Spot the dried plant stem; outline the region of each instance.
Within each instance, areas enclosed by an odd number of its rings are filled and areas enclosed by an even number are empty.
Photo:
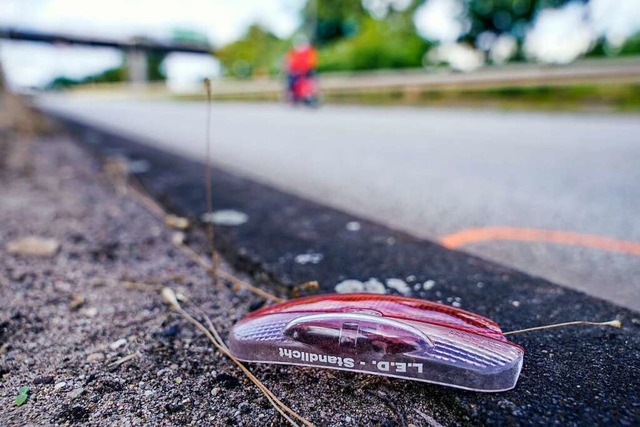
[[[159,203],[149,196],[142,190],[142,186],[136,178],[132,176],[129,176],[129,181],[131,181],[135,184],[128,183],[129,194],[144,207],[153,215],[164,222],[165,218],[169,215]]]
[[[132,353],[117,360],[109,364],[108,367],[115,367],[120,365],[124,363],[137,357],[137,355],[136,353]]]
[[[257,295],[269,300],[277,302],[284,302],[286,299],[271,294],[244,281],[225,271],[221,270],[215,271],[207,259],[201,256],[195,251],[187,245],[181,244],[177,246],[183,253],[202,268],[212,274],[217,274],[218,277],[228,280],[237,286],[244,288]]]
[[[230,281],[236,285],[246,289],[253,293],[271,301],[280,302],[285,301],[286,299],[278,297],[260,289],[242,280],[227,272],[218,269],[215,263],[219,261],[218,255],[212,246],[214,256],[212,256],[211,263],[201,256],[191,248],[184,244],[179,244],[179,249],[195,262],[215,277],[220,277]],[[134,200],[138,202],[144,207],[153,215],[164,222],[169,215],[161,205],[143,191],[140,183],[133,177],[129,177],[130,181],[135,185],[128,184],[129,194]]]
[[[174,310],[203,333],[219,351],[231,359],[254,384],[262,391],[265,396],[274,407],[291,425],[295,426],[299,425],[292,419],[292,417],[296,419],[306,426],[311,427],[315,426],[310,421],[301,416],[285,404],[276,396],[236,358],[231,354],[228,348],[213,325],[210,318],[198,307],[194,305],[204,316],[209,327],[209,329],[185,311],[179,303],[173,291],[169,288],[163,288],[162,295],[165,301],[169,303]]]
[[[212,200],[212,187],[211,164],[211,108],[212,104],[211,99],[211,83],[209,79],[205,79],[205,87],[207,95],[207,106],[206,129],[206,143],[205,166],[205,176],[206,200],[207,214],[211,215],[213,211]],[[210,245],[212,267],[214,280],[217,276],[215,275],[219,265],[219,260],[218,255],[215,249],[215,237],[214,226],[211,221],[207,221],[207,232]]]
[[[550,329],[555,328],[576,325],[608,326],[620,328],[622,323],[618,320],[613,320],[611,321],[603,322],[581,321],[573,321],[541,326],[511,331],[502,333],[506,336],[509,335],[513,335],[527,332]]]
[[[224,279],[228,280],[235,285],[244,288],[257,295],[269,300],[276,302],[283,302],[287,300],[264,291],[261,289],[254,286],[249,283],[244,281],[225,271],[218,271],[218,276]]]
[[[154,284],[139,282],[126,280],[122,280],[118,282],[118,283],[127,289],[133,289],[145,291],[157,291],[162,289],[163,285],[158,284]]]

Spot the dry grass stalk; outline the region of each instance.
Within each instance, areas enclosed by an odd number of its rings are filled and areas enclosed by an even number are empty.
[[[577,325],[605,326],[620,328],[622,325],[621,321],[617,320],[613,320],[604,322],[597,322],[581,320],[582,321],[573,321],[554,324],[535,327],[528,328],[506,332],[503,333],[504,336],[518,334],[527,332],[536,331],[568,326]]]
[[[157,291],[161,290],[164,286],[160,284],[153,284],[133,281],[123,280],[118,282],[121,286],[127,289],[131,289],[145,291]]]
[[[286,301],[286,299],[273,295],[238,278],[232,274],[222,270],[215,270],[208,260],[200,255],[191,248],[183,243],[176,246],[190,259],[211,274],[217,274],[218,277],[229,281],[233,284],[242,288],[244,288],[255,294],[271,301],[280,302]]]
[[[253,293],[271,301],[280,302],[285,301],[286,299],[273,295],[242,280],[227,272],[218,269],[211,263],[183,242],[184,239],[173,240],[175,245],[193,261],[215,277],[219,277],[229,281],[236,285],[246,289]],[[125,181],[127,188],[126,194],[130,196],[153,215],[166,224],[167,220],[166,218],[173,215],[166,212],[164,208],[157,202],[143,191],[141,184],[132,177],[128,177],[129,181],[133,181],[133,185]],[[116,187],[122,182],[114,175],[108,173],[108,176]],[[120,174],[127,173],[120,168]],[[216,260],[219,258],[216,251]]]
[[[205,169],[205,182],[206,194],[205,194],[207,210],[207,214],[211,215],[213,211],[212,202],[212,188],[211,165],[211,86],[211,82],[207,77],[204,81],[207,98],[206,136]],[[217,277],[216,273],[219,266],[219,258],[216,250],[215,249],[215,235],[213,223],[209,222],[207,224],[207,229],[208,239],[210,243],[211,259],[213,274],[213,278]]]
[[[272,405],[291,425],[295,426],[299,425],[293,420],[296,419],[304,425],[311,427],[315,425],[300,415],[285,404],[276,396],[252,373],[237,359],[233,356],[215,328],[211,320],[203,310],[193,304],[206,320],[208,328],[185,311],[180,304],[176,295],[172,289],[164,287],[161,292],[164,301],[168,303],[174,310],[203,333],[219,351],[231,359],[242,371],[261,391]]]
[[[124,363],[137,357],[137,353],[132,353],[117,360],[109,364],[108,367],[116,367]]]

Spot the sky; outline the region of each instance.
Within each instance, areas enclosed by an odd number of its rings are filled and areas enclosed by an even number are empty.
[[[222,45],[239,37],[250,23],[259,22],[281,37],[289,36],[300,24],[300,10],[305,0],[117,0],[101,1],[79,0],[0,0],[0,26],[18,27],[36,30],[110,38],[126,38],[137,34],[167,39],[172,29],[189,29],[205,33],[214,45]],[[619,44],[628,36],[640,30],[640,0],[590,0],[588,4],[571,3],[559,9],[548,9],[539,14],[526,35],[526,53],[533,60],[554,63],[568,63],[589,50],[595,38],[602,36],[614,45]],[[45,45],[2,41],[0,45],[0,59],[10,82],[15,86],[35,86],[47,84],[53,77],[61,75],[76,78],[96,73],[121,64],[122,56],[117,50],[74,47],[50,47]],[[481,52],[457,44],[457,39],[470,27],[460,0],[427,0],[414,16],[414,21],[420,34],[442,45],[437,53],[456,61],[466,61],[466,65],[458,68],[465,70],[482,64],[485,56],[507,60],[515,42],[507,37],[488,33],[483,38],[488,44]],[[184,54],[172,54],[165,65],[171,83],[179,86],[181,81],[197,80],[206,75],[214,75],[220,70],[216,59]],[[363,4],[370,9],[373,16],[383,17],[389,7],[401,10],[409,4],[409,0],[364,0]]]
[[[185,0],[177,1],[147,0],[118,0],[100,1],[78,0],[1,0],[0,25],[69,34],[90,35],[107,38],[124,38],[142,34],[159,38],[168,38],[172,29],[185,29],[201,31],[206,34],[214,45],[221,45],[239,37],[250,23],[259,22],[280,36],[289,36],[299,24],[299,13],[304,0]],[[30,43],[0,42],[0,59],[10,82],[15,86],[35,86],[45,84],[54,76],[63,75],[76,78],[96,73],[121,64],[121,55],[117,50],[73,47],[55,47]],[[167,69],[184,74],[213,74],[220,68],[214,59],[193,55],[173,54],[171,60],[167,61]]]

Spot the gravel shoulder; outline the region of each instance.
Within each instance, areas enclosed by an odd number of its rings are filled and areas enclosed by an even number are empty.
[[[216,352],[201,334],[166,308],[157,291],[140,285],[127,286],[124,281],[169,285],[182,291],[205,310],[225,337],[231,325],[247,312],[263,305],[265,301],[243,290],[237,291],[228,283],[213,284],[204,271],[184,256],[172,243],[172,231],[130,197],[118,193],[93,156],[67,138],[61,136],[34,141],[30,175],[1,170],[0,205],[0,425],[280,425],[284,422],[261,394],[231,362]],[[256,375],[292,408],[319,425],[355,425],[406,426],[465,421],[442,388],[339,372],[285,367],[251,366]],[[61,246],[50,258],[9,254],[4,245],[27,235],[55,239]],[[29,398],[21,407],[14,404],[20,387],[29,387]],[[203,243],[202,233],[196,230],[187,235],[196,248]]]

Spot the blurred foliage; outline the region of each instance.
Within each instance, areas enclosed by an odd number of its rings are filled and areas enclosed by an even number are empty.
[[[279,71],[283,57],[289,45],[288,41],[280,39],[272,33],[260,26],[255,24],[250,26],[243,36],[237,40],[217,50],[216,55],[223,65],[225,74],[241,78],[256,76],[273,74]]]
[[[166,76],[163,70],[162,64],[168,53],[154,52],[150,52],[146,54],[147,68],[147,77],[149,81],[162,81],[166,80]]]
[[[127,66],[123,65],[111,68],[97,74],[76,79],[63,76],[54,78],[46,87],[46,89],[59,90],[70,88],[75,86],[100,83],[114,83],[126,81],[128,76]],[[147,75],[149,81],[163,81],[167,79],[162,67],[162,63],[166,57],[166,53],[151,52],[146,55],[147,67]]]
[[[560,7],[569,2],[586,2],[586,0],[465,0],[469,19],[471,24],[468,32],[463,39],[474,44],[478,36],[484,32],[491,32],[498,35],[508,33],[521,40],[524,36],[526,28],[533,20],[537,12],[543,9]]]
[[[302,23],[297,33],[306,33],[319,51],[319,71],[329,71],[368,70],[390,68],[418,67],[422,65],[424,55],[434,43],[420,37],[417,33],[413,19],[414,12],[428,0],[409,0],[402,10],[396,10],[394,0],[306,0],[302,12]],[[527,30],[539,12],[544,9],[561,7],[571,2],[587,3],[587,0],[464,0],[469,26],[461,41],[477,47],[479,39],[487,34],[489,40],[505,33],[514,36],[517,42],[517,51],[512,60],[525,60],[522,50],[522,43]],[[221,48],[218,52],[226,74],[238,77],[246,77],[276,74],[281,71],[285,52],[290,48],[292,39],[281,39],[255,24],[238,40]],[[588,56],[630,55],[640,53],[640,38],[630,38],[620,49],[613,49],[602,40],[596,41]],[[374,13],[370,5],[377,5],[379,13]]]
[[[328,43],[352,36],[357,33],[361,22],[367,15],[360,0],[308,0],[305,5],[302,12],[302,27],[307,30],[309,37],[316,46],[322,46]]]
[[[413,12],[420,1],[415,1],[404,11],[389,10],[384,19],[374,19],[362,5],[360,0],[308,0],[302,11],[303,23],[300,32],[312,33],[310,39],[314,40],[319,52],[319,71],[367,70],[393,68],[419,67],[422,63],[422,59],[430,44],[418,36],[413,21]],[[216,55],[221,61],[226,75],[243,78],[281,73],[285,54],[292,44],[292,39],[281,39],[258,25],[252,25],[242,37],[218,50]]]
[[[74,79],[62,76],[54,79],[47,85],[47,89],[59,90],[68,88],[79,85],[98,83],[112,83],[125,81],[127,77],[127,70],[122,66],[105,70],[98,74],[78,79]]]
[[[319,48],[319,71],[329,71],[366,70],[417,67],[421,66],[423,57],[430,44],[418,36],[409,15],[395,14],[382,21],[367,17],[360,21],[360,29],[356,35]]]
[[[633,36],[628,38],[617,53],[620,55],[636,55],[640,54],[640,33],[638,33]]]
[[[336,71],[390,69],[422,66],[425,53],[436,43],[418,36],[413,19],[415,11],[429,0],[408,0],[404,2],[393,0],[306,0],[301,12],[301,23],[297,34],[307,34],[319,51],[319,71]],[[539,12],[544,9],[561,7],[570,2],[586,3],[588,0],[464,0],[469,26],[461,41],[480,47],[478,41],[487,34],[489,40],[503,34],[511,34],[517,40],[518,50],[513,60],[525,60],[521,48],[526,31]],[[281,39],[257,23],[250,26],[240,38],[218,49],[215,54],[222,63],[224,75],[239,78],[248,78],[258,76],[277,75],[283,71],[284,59],[287,50],[291,48],[293,37]],[[640,54],[640,34],[628,39],[621,47],[613,48],[601,39],[596,41],[587,56],[608,56]],[[58,88],[93,82],[113,82],[126,80],[126,70],[121,66],[96,75],[77,80],[61,77],[51,82],[50,87]],[[147,56],[149,80],[164,80],[165,76],[161,65],[166,55],[152,53]],[[173,36],[176,42],[206,42],[206,36],[189,30],[175,30]]]

